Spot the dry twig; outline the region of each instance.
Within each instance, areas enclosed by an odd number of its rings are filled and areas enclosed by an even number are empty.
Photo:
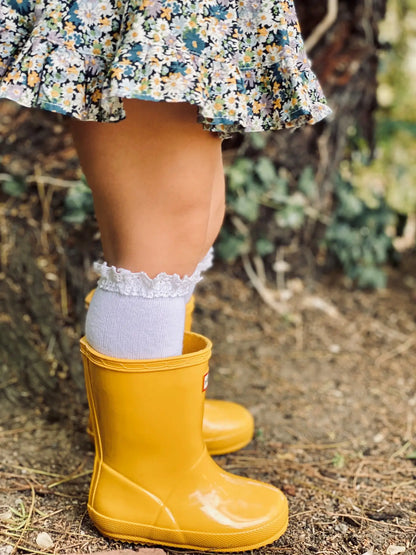
[[[319,23],[309,37],[305,41],[305,48],[307,52],[311,51],[314,47],[319,41],[322,37],[333,24],[336,20],[338,13],[338,0],[328,0],[327,13],[323,20]]]

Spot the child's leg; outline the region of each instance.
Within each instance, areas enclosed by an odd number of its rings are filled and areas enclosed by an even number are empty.
[[[271,486],[225,473],[208,455],[202,434],[202,426],[210,344],[204,337],[186,333],[182,356],[185,306],[198,275],[197,265],[206,254],[218,232],[223,212],[223,180],[220,174],[221,162],[220,139],[206,132],[195,122],[195,110],[190,106],[143,103],[127,102],[127,120],[117,125],[73,124],[75,138],[86,177],[92,188],[107,262],[119,269],[104,267],[87,316],[87,341],[81,341],[87,388],[95,435],[96,453],[88,505],[89,514],[99,530],[116,539],[204,550],[250,550],[271,542],[283,533],[287,525],[287,503],[282,493]]]
[[[195,269],[212,244],[220,228],[224,211],[224,186],[220,138],[203,130],[196,120],[196,109],[190,105],[145,102],[132,100],[126,102],[127,119],[117,124],[88,123],[73,121],[71,125],[82,166],[93,193],[96,212],[101,232],[105,258],[108,265],[122,268],[124,272],[109,272],[107,267],[101,268],[101,280],[88,312],[86,329],[87,339],[95,349],[107,355],[125,358],[153,358],[177,355],[181,353],[186,303],[199,276]],[[146,280],[145,292],[138,272],[144,272],[152,279],[162,273],[169,274],[161,287],[158,279]]]
[[[72,121],[71,127],[83,169],[93,193],[96,213],[101,232],[105,259],[108,264],[128,269],[134,272],[145,271],[151,278],[162,272],[170,274],[191,275],[199,261],[204,257],[219,231],[224,211],[224,180],[222,172],[221,141],[216,135],[203,130],[196,120],[196,108],[187,104],[161,103],[125,100],[127,119],[115,124]]]

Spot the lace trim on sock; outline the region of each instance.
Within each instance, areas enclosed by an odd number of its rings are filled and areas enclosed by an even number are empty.
[[[199,263],[196,270],[200,270],[202,273],[212,267],[214,258],[214,249],[215,248],[211,247],[205,256]]]
[[[171,297],[185,297],[192,294],[193,290],[198,282],[202,279],[200,266],[198,267],[192,275],[181,277],[176,274],[171,275],[164,273],[158,274],[155,278],[151,278],[144,272],[133,273],[128,270],[107,265],[107,263],[95,262],[93,268],[99,276],[97,287],[101,289],[117,293],[128,296],[139,296],[144,298]]]

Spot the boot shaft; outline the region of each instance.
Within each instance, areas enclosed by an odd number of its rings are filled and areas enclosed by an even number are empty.
[[[211,354],[211,342],[198,334],[185,333],[183,355],[159,360],[122,360],[102,355],[90,347],[85,339],[81,339],[81,350],[83,357],[88,398],[96,437],[96,464],[104,463],[130,480],[144,483],[156,474],[162,477],[166,471],[170,476],[182,473],[184,458],[191,465],[198,460],[205,449],[202,434],[203,411],[209,359]]]

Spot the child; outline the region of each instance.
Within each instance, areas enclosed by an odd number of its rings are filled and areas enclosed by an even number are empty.
[[[89,514],[99,530],[112,538],[208,551],[248,551],[271,542],[283,534],[287,525],[287,504],[282,492],[271,486],[224,472],[207,453],[204,431],[210,417],[220,429],[235,408],[224,402],[215,415],[203,414],[211,344],[202,336],[184,331],[186,306],[209,261],[210,251],[224,216],[224,180],[221,153],[221,140],[232,133],[292,127],[321,120],[329,111],[305,54],[292,0],[38,0],[0,0],[0,96],[30,107],[38,107],[70,116],[70,126],[84,173],[93,193],[105,261],[95,265],[100,278],[87,315],[86,336],[81,342],[96,454],[88,504]],[[232,426],[243,431],[243,446],[253,433],[245,409],[238,407]]]

